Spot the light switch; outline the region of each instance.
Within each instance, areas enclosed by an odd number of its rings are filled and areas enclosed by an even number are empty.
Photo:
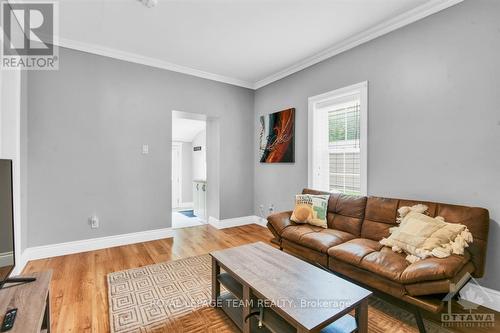
[[[142,154],[148,154],[149,152],[149,145],[145,144],[143,145],[142,146]]]
[[[92,229],[100,228],[99,227],[99,218],[96,216],[92,216],[89,218],[89,222]]]

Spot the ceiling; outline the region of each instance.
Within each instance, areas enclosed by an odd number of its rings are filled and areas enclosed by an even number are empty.
[[[59,16],[60,20],[59,45],[85,51],[181,72],[250,88],[257,88],[353,47],[462,1],[458,0],[158,0],[156,7],[148,8],[136,0],[60,0]]]
[[[206,122],[202,120],[180,118],[172,117],[172,141],[192,142],[195,137],[206,128]]]

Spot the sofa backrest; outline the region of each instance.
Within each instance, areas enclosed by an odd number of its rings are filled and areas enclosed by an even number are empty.
[[[329,228],[344,231],[352,234],[360,238],[362,222],[364,217],[367,198],[364,196],[356,196],[325,192],[308,189],[304,189],[303,194],[323,194],[330,195],[328,207],[327,221]]]
[[[437,203],[436,216],[442,216],[447,222],[465,224],[473,236],[473,242],[467,249],[471,255],[471,257],[476,269],[472,275],[477,278],[484,276],[488,236],[490,219],[488,210],[483,208]]]
[[[365,218],[363,222],[361,236],[365,238],[371,239],[379,242],[381,239],[390,236],[389,229],[397,224],[396,220],[398,216],[398,209],[403,206],[412,206],[420,203],[425,204],[428,208],[426,214],[432,217],[435,217],[436,208],[436,204],[434,203],[422,201],[404,200],[390,198],[376,197],[368,197],[365,212]]]
[[[432,202],[392,198],[355,196],[304,189],[303,194],[330,194],[328,209],[328,227],[348,232],[358,237],[367,238],[377,241],[389,236],[389,229],[397,224],[397,210],[403,206],[411,206],[421,203],[428,207],[426,214],[433,217],[442,216],[446,222],[465,224],[473,235],[474,241],[467,249],[475,266],[474,277],[480,277],[484,276],[484,271],[489,225],[489,211],[483,208],[454,205]]]

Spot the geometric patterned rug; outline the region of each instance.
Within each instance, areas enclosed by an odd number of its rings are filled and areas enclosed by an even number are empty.
[[[110,321],[111,333],[162,332],[238,332],[236,325],[220,311],[210,306],[211,296],[211,260],[209,255],[203,255],[107,274]]]
[[[203,255],[107,274],[110,324],[111,333],[151,333],[170,332],[181,333],[200,332],[219,333],[239,331],[229,318],[220,310],[210,306],[211,296],[211,259],[209,255]],[[369,332],[381,333],[390,332],[417,333],[418,331],[412,314],[376,298],[371,298],[369,306]],[[448,332],[439,326],[426,321],[426,326],[429,333],[440,332]]]

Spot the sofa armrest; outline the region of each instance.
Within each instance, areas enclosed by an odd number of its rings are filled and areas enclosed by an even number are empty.
[[[287,212],[282,212],[271,215],[267,217],[268,225],[268,227],[275,236],[280,237],[282,233],[285,228],[291,225],[292,225],[296,224],[290,220],[292,213],[292,211],[285,211]]]

